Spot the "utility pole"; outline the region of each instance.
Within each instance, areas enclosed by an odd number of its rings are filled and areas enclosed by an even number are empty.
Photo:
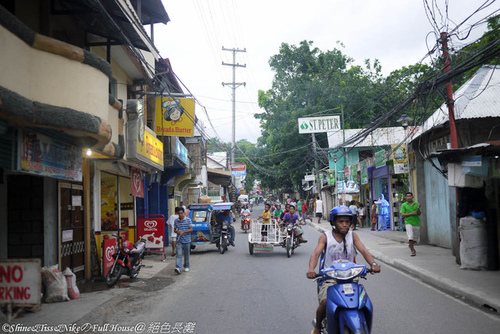
[[[452,86],[451,79],[446,81],[446,85],[447,101],[446,101],[448,108],[449,113],[450,133],[451,148],[458,148],[458,143],[454,111],[454,103]],[[450,71],[451,65],[447,42],[448,39],[447,32],[441,32],[441,42],[443,45],[443,50],[444,72],[446,73]]]
[[[455,149],[458,148],[458,141],[455,121],[454,108],[454,103],[452,86],[451,79],[446,81],[445,85],[446,85],[447,100],[446,101],[448,108],[449,113],[450,133],[451,148]],[[450,57],[447,44],[448,38],[447,32],[441,32],[441,37],[440,41],[443,46],[443,50],[444,72],[446,73],[450,71],[451,65]],[[460,238],[459,232],[460,218],[456,215],[455,228],[455,233],[456,243],[453,244],[452,247],[456,255],[456,263],[459,264],[461,263],[459,248]],[[458,212],[458,207],[460,200],[460,193],[459,188],[455,187],[455,202],[456,212]]]
[[[222,65],[231,66],[233,67],[233,79],[231,83],[222,83],[223,86],[232,86],[232,139],[231,158],[231,162],[234,163],[235,161],[235,110],[236,100],[235,96],[236,88],[242,85],[246,87],[246,82],[240,83],[235,83],[236,77],[235,73],[236,67],[246,67],[246,64],[242,65],[236,63],[236,52],[246,52],[246,48],[242,49],[229,49],[222,47],[222,51],[231,51],[233,54],[233,63],[228,63],[222,62]]]
[[[314,158],[315,168],[315,178],[316,190],[319,196],[320,194],[321,196],[321,181],[319,177],[319,166],[317,156],[317,144],[315,136],[315,133],[312,133],[312,141]]]

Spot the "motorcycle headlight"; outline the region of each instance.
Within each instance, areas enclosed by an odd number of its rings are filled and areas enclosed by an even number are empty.
[[[357,276],[363,271],[363,267],[360,267],[356,268],[352,268],[345,270],[335,270],[327,272],[326,274],[331,277],[335,279],[338,279],[345,280],[353,278]]]

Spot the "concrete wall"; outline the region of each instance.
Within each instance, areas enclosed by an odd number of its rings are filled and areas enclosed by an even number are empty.
[[[0,44],[2,48],[0,55],[0,86],[7,88],[31,100],[58,106],[70,108],[101,117],[102,119],[109,120],[108,88],[109,80],[107,76],[93,67],[56,55],[34,49],[26,44],[2,26],[0,26]]]

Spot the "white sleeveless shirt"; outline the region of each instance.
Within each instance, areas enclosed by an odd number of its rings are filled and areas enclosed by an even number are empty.
[[[343,241],[339,243],[333,235],[333,231],[328,231],[324,233],[327,239],[327,243],[325,252],[324,257],[323,268],[327,268],[336,262],[339,262],[339,260],[344,260],[354,262],[356,252],[353,241],[353,234],[350,229],[345,236],[345,245]],[[347,257],[344,248],[344,246],[347,250]]]

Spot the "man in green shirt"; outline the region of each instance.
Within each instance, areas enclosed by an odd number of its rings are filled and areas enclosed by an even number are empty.
[[[402,204],[400,212],[401,216],[405,218],[405,222],[406,230],[409,241],[409,247],[411,251],[411,256],[416,256],[416,252],[414,247],[415,243],[419,242],[420,237],[420,233],[419,229],[420,223],[419,215],[421,214],[421,205],[417,202],[413,201],[413,194],[410,192],[406,192],[406,202]]]

